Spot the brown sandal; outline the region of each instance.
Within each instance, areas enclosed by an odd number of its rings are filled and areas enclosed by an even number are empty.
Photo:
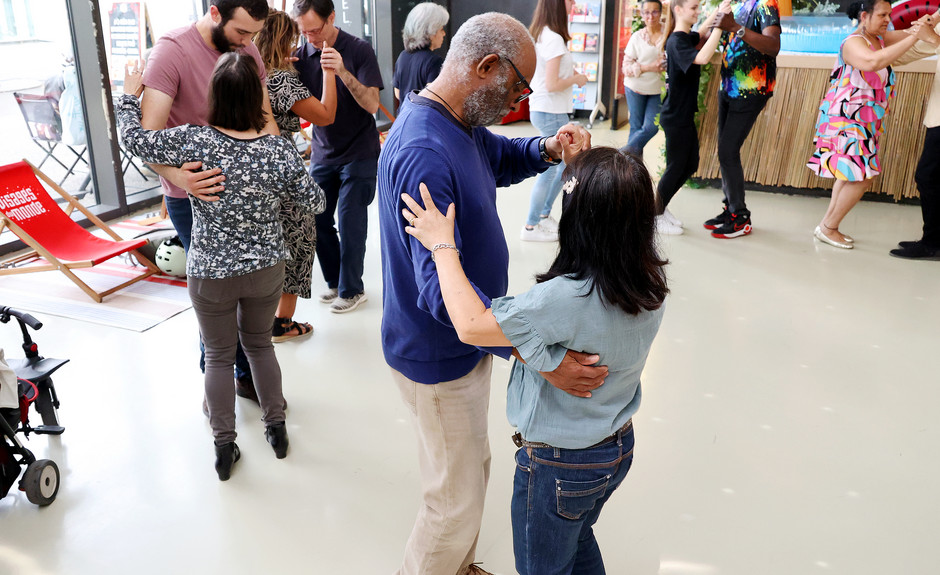
[[[311,324],[302,322],[298,323],[291,318],[282,318],[276,317],[272,330],[272,342],[277,343],[286,341],[313,333],[313,328]]]

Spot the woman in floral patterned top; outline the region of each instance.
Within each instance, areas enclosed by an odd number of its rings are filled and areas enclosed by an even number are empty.
[[[192,201],[194,219],[191,246],[187,256],[188,288],[205,346],[205,388],[210,423],[215,440],[216,470],[221,481],[227,480],[240,454],[235,441],[235,397],[231,379],[236,345],[239,339],[251,365],[265,425],[265,434],[279,459],[285,457],[288,449],[280,370],[270,337],[271,321],[284,283],[284,261],[290,257],[282,237],[282,225],[278,218],[281,202],[288,199],[307,213],[322,212],[325,205],[323,193],[311,180],[298,153],[286,139],[261,133],[265,122],[262,106],[263,93],[254,59],[233,51],[220,56],[210,81],[208,126],[185,125],[161,131],[143,130],[140,123],[141,111],[136,96],[142,92],[141,70],[127,70],[124,91],[118,110],[123,143],[130,152],[151,163],[175,166],[191,161],[201,161],[206,169],[221,167],[226,175],[226,186],[215,201]],[[237,94],[236,98],[225,100],[227,94]]]
[[[301,83],[290,57],[299,39],[299,30],[295,21],[284,12],[272,10],[255,41],[267,70],[267,87],[274,118],[283,136],[291,141],[295,133],[301,130],[301,118],[319,126],[333,124],[337,104],[335,74],[324,66],[323,92],[319,100]],[[298,297],[311,298],[312,271],[316,245],[316,233],[314,217],[307,217],[289,201],[282,205],[282,221],[291,222],[284,229],[285,240],[292,256],[286,267],[284,290],[277,308],[272,334],[272,341],[280,342],[311,333],[314,329],[310,323],[293,321]],[[340,58],[335,49],[324,46],[321,56],[323,63]]]

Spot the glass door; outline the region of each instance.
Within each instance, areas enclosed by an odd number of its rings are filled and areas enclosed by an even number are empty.
[[[38,167],[54,181],[89,205],[97,203],[92,177],[84,110],[73,39],[65,0],[2,0],[0,4],[0,77],[0,121],[4,127],[4,137],[0,139],[0,164],[8,164],[25,159]]]

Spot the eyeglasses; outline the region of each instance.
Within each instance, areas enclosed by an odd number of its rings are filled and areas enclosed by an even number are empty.
[[[511,91],[517,88],[521,85],[523,88],[523,93],[514,100],[514,103],[520,103],[528,98],[533,91],[529,83],[510,59],[499,55],[498,57],[508,62],[516,74],[519,81],[512,86]]]
[[[314,29],[306,30],[301,30],[301,34],[305,36],[308,35],[312,35],[317,36],[321,34],[325,27],[326,22],[319,27]]]
[[[661,15],[661,11],[657,10],[653,11],[641,11],[640,15],[644,17],[653,16],[659,16]]]

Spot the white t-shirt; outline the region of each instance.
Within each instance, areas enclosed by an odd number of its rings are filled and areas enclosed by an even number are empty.
[[[546,62],[561,56],[558,73],[559,79],[570,78],[573,74],[573,60],[562,37],[546,26],[541,32],[535,44],[537,59],[536,68],[531,83],[533,92],[529,99],[529,107],[531,111],[535,111],[558,114],[573,112],[572,90],[570,86],[559,91],[549,93],[546,88]]]

